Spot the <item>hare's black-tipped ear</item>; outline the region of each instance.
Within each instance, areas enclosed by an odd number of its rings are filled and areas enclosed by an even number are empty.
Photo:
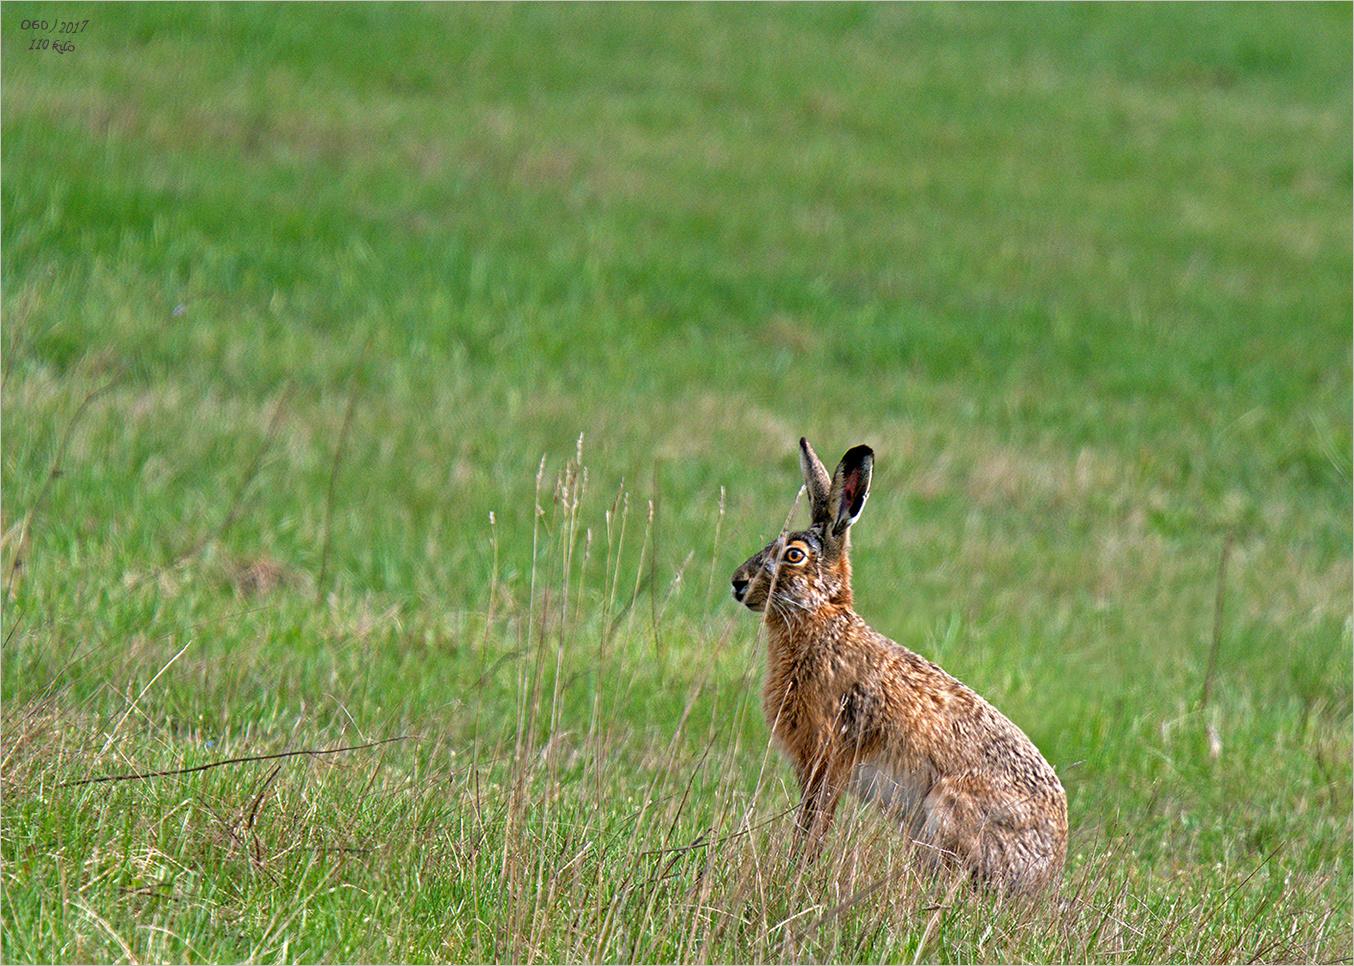
[[[800,463],[806,489],[809,496],[812,524],[827,522],[829,518],[829,502],[831,487],[831,481],[823,464],[805,438],[800,438]]]
[[[833,536],[842,535],[858,518],[868,497],[874,457],[873,450],[869,446],[861,445],[852,448],[844,455],[833,476],[828,502],[828,520]]]

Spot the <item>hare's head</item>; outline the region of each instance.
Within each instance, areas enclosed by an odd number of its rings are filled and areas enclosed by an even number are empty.
[[[850,527],[858,518],[868,496],[874,452],[865,445],[853,447],[843,457],[831,479],[807,440],[800,438],[800,460],[811,511],[811,523],[807,530],[782,534],[741,565],[732,576],[733,598],[757,613],[768,609],[787,618],[796,612],[812,612],[827,604],[852,605],[848,549]]]

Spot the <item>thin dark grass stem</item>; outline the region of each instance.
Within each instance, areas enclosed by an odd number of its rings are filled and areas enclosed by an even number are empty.
[[[350,379],[348,399],[343,420],[334,453],[327,487],[323,528],[320,570],[316,582],[316,607],[322,602],[327,580],[332,531],[332,516],[338,476],[353,418],[358,394],[358,385],[356,371]],[[368,335],[362,354],[365,359],[374,334],[374,330]]]
[[[75,429],[93,402],[116,387],[125,376],[125,372],[120,372],[101,387],[91,390],[84,398],[67,424],[59,443],[45,478],[33,503],[25,515],[8,575],[5,591],[6,600],[10,599],[15,579],[24,565],[32,540],[33,528],[39,512],[55,480],[61,476],[65,455]]]
[[[294,381],[288,380],[275,406],[266,431],[264,441],[246,471],[242,474],[222,521],[214,533],[203,536],[177,557],[164,570],[172,569],[202,551],[213,539],[218,543],[224,540],[227,533],[244,511],[245,497],[261,470],[263,462],[272,447],[285,405],[293,390]]]
[[[1212,687],[1222,640],[1222,626],[1225,597],[1226,574],[1236,535],[1229,532],[1224,542],[1220,555],[1216,581],[1215,604],[1211,643],[1206,673],[1203,682],[1200,699],[1200,709],[1207,706],[1211,696]]]
[[[256,756],[245,756],[227,759],[198,766],[147,773],[136,773],[96,777],[60,783],[54,786],[58,788],[78,787],[91,784],[150,779],[192,774],[227,765],[301,757],[318,757],[367,749],[389,743],[414,739],[418,737],[414,735],[400,735],[363,744],[329,749],[306,749]]]

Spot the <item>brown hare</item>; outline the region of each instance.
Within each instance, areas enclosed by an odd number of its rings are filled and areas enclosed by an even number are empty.
[[[801,788],[797,843],[816,856],[843,791],[849,789],[898,819],[924,859],[934,867],[967,870],[977,880],[1002,892],[1034,894],[1057,882],[1064,864],[1067,832],[1066,797],[1054,770],[1022,731],[975,692],[937,666],[872,629],[853,609],[848,536],[868,497],[874,451],[861,445],[847,451],[831,479],[806,439],[800,439],[800,459],[811,512],[810,528],[778,537],[739,567],[732,578],[734,599],[765,616],[769,664],[762,702],[770,730],[795,768]]]

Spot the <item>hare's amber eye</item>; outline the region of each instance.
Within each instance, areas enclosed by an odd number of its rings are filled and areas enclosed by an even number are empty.
[[[805,551],[795,545],[786,550],[783,560],[791,564],[800,564],[805,560],[806,556]]]

